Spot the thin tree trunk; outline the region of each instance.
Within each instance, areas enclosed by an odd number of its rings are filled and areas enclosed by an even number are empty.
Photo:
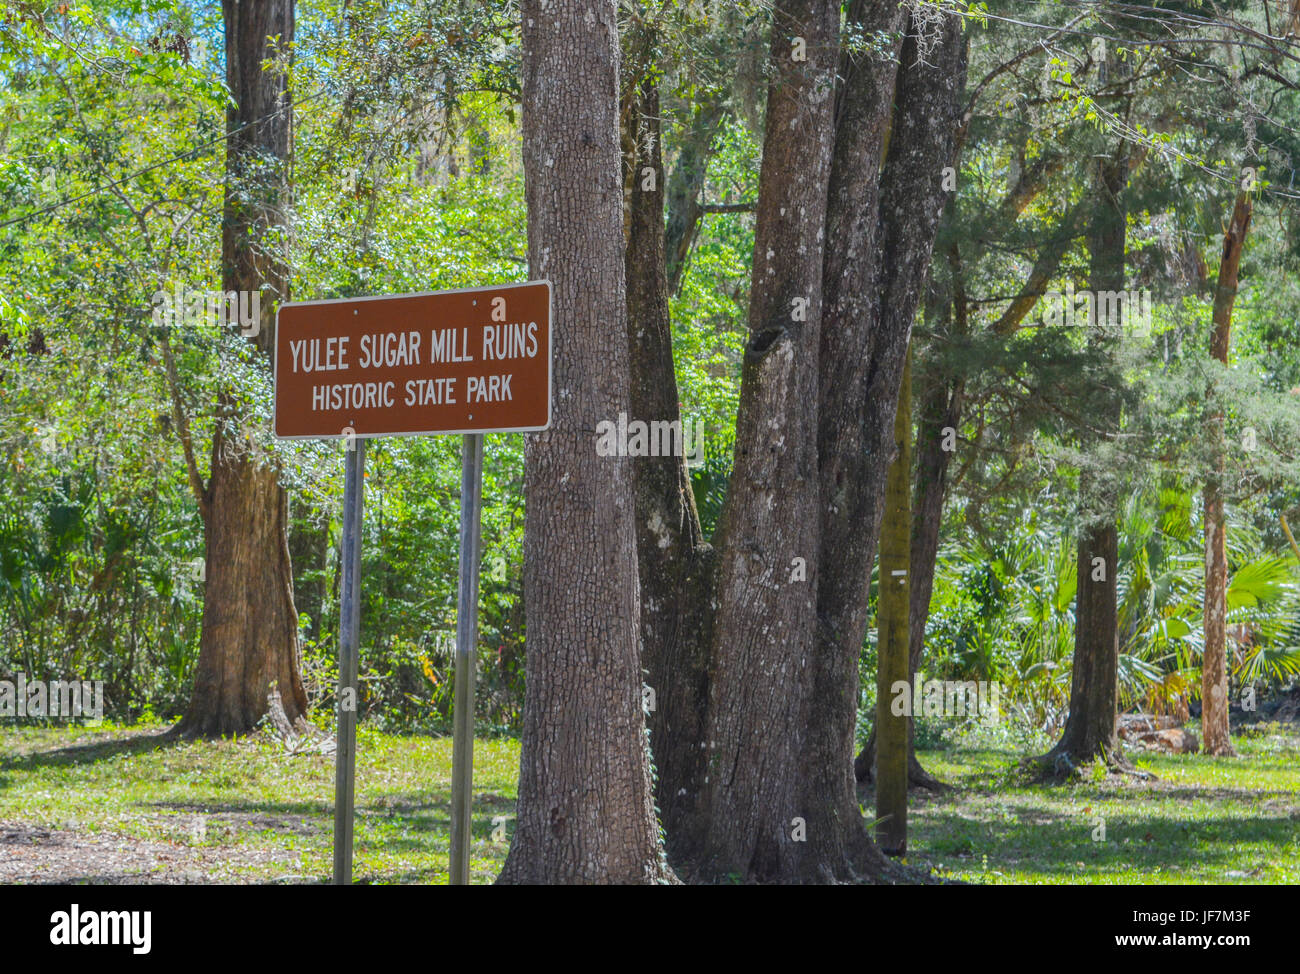
[[[308,617],[310,621],[304,635],[308,641],[318,640],[329,587],[324,582],[327,576],[330,542],[328,525],[294,520],[294,506],[290,501],[288,541],[291,561],[298,568],[298,577],[294,592],[296,605],[300,613]],[[303,579],[308,574],[316,580],[313,584],[304,584]]]
[[[942,448],[949,434],[944,431],[958,429],[964,394],[964,380],[958,379],[938,384],[923,400],[919,413],[909,575],[909,635],[908,680],[914,686],[924,653],[926,628],[933,589],[946,488],[947,472],[953,453]],[[945,790],[948,786],[925,770],[915,753],[915,713],[909,720],[909,783],[935,791]]]
[[[911,465],[911,356],[909,351],[904,368],[894,426],[895,456],[888,469],[880,544],[876,731],[878,745],[876,783],[876,842],[889,855],[905,855],[907,847],[907,803],[910,739],[908,715],[895,711],[894,702],[902,692],[909,702],[913,697],[909,675],[909,590],[911,515],[910,481]]]
[[[300,676],[298,625],[287,536],[287,498],[276,467],[240,429],[242,405],[225,393],[219,399],[217,429],[213,437],[210,481],[205,489],[195,483],[206,524],[206,591],[194,690],[188,711],[177,729],[182,734],[211,735],[248,732],[268,710],[268,695],[276,688],[290,723],[306,716],[307,700]],[[286,64],[268,70],[263,63],[294,42],[294,0],[267,0],[253,5],[224,0],[227,82],[235,102],[227,111],[227,169],[222,236],[223,291],[244,293],[247,307],[257,293],[260,315],[254,340],[273,366],[275,307],[289,296],[285,225],[290,191],[292,116]]]
[[[950,428],[954,435],[961,425],[964,406],[965,379],[959,376],[937,376],[922,396],[917,429],[912,548],[909,582],[911,587],[909,621],[910,630],[909,679],[915,679],[924,653],[925,634],[933,588],[943,511],[947,493],[947,472],[954,452],[944,447]],[[995,334],[1010,335],[1016,331],[1035,304],[1079,232],[1079,207],[1071,208],[1056,231],[1042,247],[1018,299],[1013,301],[991,328]],[[1023,175],[999,208],[1003,218],[1015,218],[1045,187],[1045,178],[1059,168],[1054,161]],[[949,247],[948,260],[952,275],[952,314],[956,337],[970,334],[959,249],[955,243]],[[854,775],[859,782],[874,781],[877,739],[875,727],[854,761]],[[941,791],[947,787],[923,768],[914,752],[914,716],[910,723],[909,784]]]
[[[1227,692],[1226,617],[1227,569],[1224,506],[1222,480],[1224,469],[1224,416],[1221,409],[1213,405],[1208,425],[1214,468],[1204,488],[1205,552],[1204,650],[1202,661],[1202,729],[1205,754],[1220,756],[1236,755],[1231,743]],[[1230,344],[1232,312],[1238,287],[1240,261],[1253,210],[1250,194],[1243,188],[1236,197],[1230,225],[1225,231],[1212,317],[1213,329],[1210,352],[1214,359],[1226,366]]]
[[[704,190],[712,143],[726,114],[723,104],[711,100],[697,106],[691,120],[681,138],[676,165],[668,179],[667,194],[667,222],[665,240],[667,286],[670,293],[677,294],[704,211],[702,196]]]
[[[663,858],[654,811],[642,697],[638,620],[640,615],[632,474],[627,458],[598,456],[595,446],[595,427],[629,408],[619,107],[619,38],[613,0],[526,0],[523,4],[523,139],[531,275],[553,282],[555,401],[551,429],[527,437],[525,460],[526,501],[524,585],[527,608],[527,670],[516,830],[499,883],[649,883],[672,879]]]
[[[912,586],[909,613],[910,632],[909,678],[914,680],[922,658],[937,559],[948,468],[956,447],[956,433],[960,425],[964,402],[965,380],[961,375],[951,375],[946,370],[940,372],[925,391],[919,412],[909,580]],[[949,247],[947,259],[951,274],[950,307],[954,338],[962,342],[970,334],[964,272],[959,248],[955,242]]]
[[[1086,513],[1078,544],[1075,640],[1069,712],[1060,742],[1037,762],[1048,774],[1069,774],[1082,764],[1098,758],[1114,769],[1131,769],[1120,749],[1116,732],[1119,645],[1118,622],[1118,499],[1116,486],[1085,470],[1081,475],[1081,497],[1098,494],[1092,511]],[[1114,155],[1099,162],[1097,184],[1100,199],[1088,229],[1090,260],[1090,287],[1093,293],[1124,290],[1127,211],[1123,200],[1129,169],[1124,145]],[[1120,419],[1118,404],[1112,400],[1104,406],[1103,424],[1118,431]],[[1102,350],[1115,341],[1099,321],[1089,340]]]
[[[656,798],[672,862],[680,860],[677,838],[690,834],[703,775],[703,727],[708,698],[708,661],[712,629],[711,594],[712,549],[703,538],[683,449],[677,455],[640,457],[633,464],[641,603],[642,653],[647,685],[646,705],[656,776]],[[631,418],[680,424],[665,267],[664,184],[660,143],[658,82],[649,77],[628,94],[637,102],[625,116],[631,120],[631,189],[628,200],[629,230],[626,261]]]
[[[914,685],[924,652],[925,632],[933,588],[946,488],[946,477],[952,453],[943,449],[946,428],[958,429],[965,382],[957,378],[950,384],[946,381],[937,382],[923,399],[918,422],[914,503],[908,579],[909,587],[909,625],[908,682]],[[914,714],[908,721],[908,780],[910,785],[937,791],[946,790],[948,786],[925,770],[915,753]],[[874,782],[877,756],[877,734],[874,728],[854,762],[855,777],[860,782]]]
[[[1077,238],[1084,206],[1076,203],[1065,215],[1053,234],[1040,246],[1035,262],[1019,296],[1015,298],[990,328],[994,334],[1008,336],[1014,334],[1037,303],[1047,285],[1056,274],[1064,256]]]
[[[918,417],[916,441],[916,464],[908,574],[909,598],[909,643],[907,680],[914,685],[924,651],[925,632],[937,558],[948,465],[953,452],[944,448],[948,438],[945,429],[951,427],[954,436],[960,420],[964,381],[941,371],[924,391]],[[934,328],[942,321],[956,321],[953,335],[961,337],[969,332],[959,252],[955,244],[949,248],[948,260],[953,276],[951,289],[933,286],[926,313]],[[908,718],[908,784],[939,792],[949,787],[925,771],[915,753],[915,715]],[[854,763],[855,778],[860,782],[875,781],[877,734],[875,726]],[[941,306],[947,309],[941,317],[936,308]]]

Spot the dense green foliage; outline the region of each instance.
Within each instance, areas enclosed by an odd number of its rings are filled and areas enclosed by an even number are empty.
[[[1143,81],[1122,105],[1099,89],[1089,21],[1001,71],[1044,33],[1011,21],[1066,24],[1069,4],[987,4],[970,22],[974,81],[985,76],[931,276],[951,292],[955,243],[970,311],[965,332],[940,308],[917,323],[919,385],[959,374],[967,390],[923,667],[930,676],[1003,681],[1006,707],[1030,729],[1057,729],[1069,690],[1079,471],[1103,472],[1121,485],[1121,702],[1177,711],[1198,695],[1202,578],[1200,492],[1209,458],[1200,426],[1213,401],[1227,410],[1229,458],[1230,656],[1235,685],[1288,685],[1300,671],[1300,588],[1279,515],[1300,522],[1295,447],[1300,431],[1300,300],[1295,165],[1300,116],[1295,90],[1262,73],[1244,79],[1210,49],[1111,44],[1110,58],[1132,59]],[[219,8],[180,0],[8,5],[0,35],[0,603],[0,676],[104,678],[113,716],[177,715],[188,697],[202,605],[202,527],[187,479],[174,406],[187,417],[206,477],[219,382],[244,403],[239,431],[274,450],[290,488],[295,583],[312,705],[330,706],[338,632],[337,573],[342,462],[338,445],[270,441],[270,376],[244,343],[209,321],[163,330],[152,318],[155,291],[218,289],[225,108]],[[286,218],[296,300],[419,291],[528,279],[517,107],[518,35],[508,5],[391,4],[303,0],[293,71],[295,110],[294,206]],[[729,472],[745,324],[759,158],[762,5],[730,4],[718,17],[684,9],[663,42],[678,63],[665,85],[664,151],[672,169],[702,104],[718,103],[721,121],[705,138],[704,213],[671,307],[682,416],[705,429],[705,460],[693,475],[706,535],[716,522]],[[376,441],[368,459],[361,654],[365,712],[388,728],[445,728],[450,715],[460,445],[450,437]],[[1155,292],[1152,328],[1101,362],[1078,331],[1042,326],[1040,308],[1010,337],[989,331],[1053,234],[1071,234],[1049,288],[1087,287],[1087,256],[1079,228],[1062,225],[1093,193],[1088,161],[1125,133],[1142,153],[1130,189],[1128,243],[1133,285]],[[479,721],[513,730],[521,714],[525,617],[521,580],[523,437],[489,436],[485,464]],[[1248,241],[1227,370],[1206,355],[1218,234],[1246,162],[1258,170],[1257,216]],[[1002,201],[1037,163],[1050,172],[1022,214],[1007,216]],[[1124,404],[1124,428],[1098,444],[1087,421],[1108,396]],[[864,649],[864,713],[871,713],[872,637]],[[176,404],[168,380],[163,342],[176,353]]]

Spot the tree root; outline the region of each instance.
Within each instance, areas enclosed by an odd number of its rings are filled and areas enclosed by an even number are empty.
[[[909,752],[908,777],[909,786],[923,788],[935,793],[941,793],[953,790],[952,786],[936,778],[923,768],[915,754],[915,750]],[[853,762],[855,778],[859,784],[873,784],[875,775],[875,736],[874,730]]]
[[[1156,780],[1156,775],[1135,767],[1120,747],[1111,748],[1101,744],[1085,752],[1058,744],[1053,750],[1044,755],[1025,759],[1021,766],[1031,772],[1035,780],[1060,782],[1070,778],[1084,777],[1085,767],[1100,760],[1110,774],[1124,775],[1142,780]]]

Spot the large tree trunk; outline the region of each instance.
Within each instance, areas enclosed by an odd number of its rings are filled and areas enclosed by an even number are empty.
[[[1204,488],[1205,554],[1204,648],[1202,662],[1202,728],[1205,754],[1221,756],[1235,755],[1230,736],[1225,626],[1227,579],[1226,543],[1222,479],[1224,468],[1224,416],[1221,409],[1212,406],[1208,427],[1214,468]],[[1246,189],[1237,194],[1230,225],[1225,231],[1212,317],[1213,329],[1210,351],[1212,357],[1226,366],[1230,344],[1232,313],[1238,286],[1240,260],[1252,214],[1252,201]]]
[[[850,6],[849,22],[868,36],[875,34],[897,38],[884,58],[846,54],[841,64],[842,88],[838,99],[836,141],[829,192],[827,231],[830,243],[823,273],[827,318],[821,353],[819,444],[822,538],[821,562],[828,566],[818,590],[819,639],[814,694],[819,707],[834,710],[812,727],[806,749],[810,763],[833,769],[841,761],[846,739],[851,747],[855,738],[859,692],[857,684],[861,643],[867,622],[869,583],[886,468],[893,449],[883,430],[893,428],[893,409],[867,414],[864,399],[881,317],[881,171],[889,138],[902,35],[909,22],[905,10],[882,3],[858,2]],[[846,806],[843,795],[828,812],[832,822]],[[849,828],[851,846],[859,857],[861,842]],[[844,859],[843,850],[832,850],[837,858]],[[849,786],[856,804],[855,782]]]
[[[911,389],[909,352],[902,379],[894,425],[895,456],[888,470],[880,544],[878,618],[878,659],[876,715],[877,758],[876,787],[876,841],[887,855],[905,855],[907,846],[907,811],[910,744],[910,721],[907,714],[895,712],[894,702],[901,691],[909,702],[913,698],[912,679],[909,673],[909,622],[911,506],[910,487],[911,461]]]
[[[903,355],[943,200],[939,170],[950,159],[956,95],[966,64],[959,20],[948,19],[927,58],[918,57],[915,36],[906,43],[901,69],[866,58],[847,65],[833,147],[827,136],[819,95],[838,16],[834,11],[794,4],[777,10],[772,47],[775,76],[769,99],[754,265],[750,344],[743,380],[735,468],[719,534],[718,609],[710,703],[706,869],[759,881],[829,881],[880,878],[890,869],[867,835],[856,801],[852,764],[858,681],[857,664],[866,622],[866,592],[874,551]],[[889,24],[898,11],[896,5],[856,3],[849,14],[854,23]],[[892,143],[884,178],[876,180],[896,74]],[[811,72],[788,59],[793,37],[803,38]],[[827,216],[825,239],[831,242],[824,264],[819,258],[823,237],[810,222],[817,213]],[[830,212],[812,184],[826,175]],[[884,273],[877,274],[877,254],[892,255]],[[817,482],[809,484],[808,462],[816,462]],[[833,152],[836,176],[826,172]]]
[[[554,290],[554,403],[551,429],[527,437],[525,463],[526,506],[524,584],[528,610],[526,690],[516,829],[499,883],[646,883],[669,879],[655,821],[642,700],[638,621],[640,613],[631,469],[626,458],[598,456],[593,435],[598,423],[628,409],[628,368],[618,107],[619,43],[613,0],[526,0],[523,4],[523,139],[531,274],[551,279]]]
[[[775,10],[763,175],[760,184],[750,316],[751,340],[745,357],[733,477],[717,534],[716,612],[710,656],[705,773],[692,823],[672,844],[702,879],[728,877],[751,881],[829,881],[882,878],[894,872],[868,838],[856,799],[852,767],[860,647],[865,630],[866,598],[904,350],[943,200],[938,172],[950,156],[955,100],[965,62],[959,20],[950,19],[923,64],[912,43],[896,112],[890,178],[877,179],[899,66],[859,56],[832,118],[828,91],[838,53],[836,4],[791,2]],[[825,512],[838,516],[847,536],[866,536],[866,546],[847,567],[827,556],[820,539]],[[906,15],[893,4],[857,2],[849,13],[856,23],[901,26]],[[822,327],[822,286],[836,290],[835,340]],[[870,435],[872,490],[854,481]],[[821,610],[822,585],[838,594],[826,603],[848,625],[829,625]],[[901,259],[878,277],[876,261],[887,240]],[[832,472],[818,462],[822,441],[834,444]],[[883,360],[870,355],[875,345],[888,350]],[[828,238],[836,257],[821,258]]]
[[[965,43],[959,18],[946,17],[932,49],[922,58],[913,24],[901,53],[896,82],[870,61],[846,72],[832,181],[825,282],[827,314],[821,353],[821,409],[819,450],[822,527],[814,704],[809,720],[804,795],[811,835],[824,845],[818,854],[834,876],[878,872],[874,846],[863,852],[853,765],[858,691],[858,664],[867,624],[867,595],[881,519],[886,473],[894,451],[893,432],[900,381],[911,328],[945,199],[941,169],[951,163],[959,94],[965,78]],[[850,16],[865,17],[866,34],[891,29],[892,4],[857,5]],[[891,88],[893,107],[887,162],[876,186],[882,133],[868,125],[882,96],[884,117],[889,118]]]
[[[239,429],[241,405],[223,394],[218,407],[218,429],[213,439],[210,481],[199,504],[206,512],[206,591],[193,698],[178,732],[203,735],[249,732],[267,711],[269,693],[275,687],[291,723],[306,715],[307,702],[299,671],[298,623],[287,537],[287,497],[277,470]],[[255,340],[273,366],[275,307],[289,296],[285,225],[288,199],[292,119],[285,64],[267,71],[263,63],[276,52],[272,39],[285,51],[295,37],[293,0],[268,0],[254,4],[224,0],[227,82],[235,102],[227,111],[227,163],[222,242],[223,290],[260,295],[260,319]]]
[[[633,465],[641,603],[642,656],[649,691],[646,699],[656,780],[656,798],[672,862],[678,859],[677,839],[690,833],[703,774],[703,728],[708,696],[708,662],[712,628],[711,593],[712,548],[704,542],[684,454],[638,458]],[[627,93],[635,102],[626,114],[631,129],[624,141],[633,147],[630,160],[629,227],[626,261],[631,419],[677,423],[681,421],[674,368],[665,261],[664,192],[657,81],[650,77]]]
[[[1119,642],[1118,629],[1118,486],[1085,470],[1081,475],[1081,498],[1091,497],[1078,543],[1075,642],[1069,712],[1061,741],[1038,762],[1051,774],[1064,775],[1095,758],[1118,770],[1131,768],[1119,748],[1116,732]],[[1129,171],[1125,145],[1098,164],[1097,188],[1100,199],[1088,227],[1091,292],[1124,291],[1127,212],[1123,198]],[[1118,433],[1121,413],[1113,395],[1100,408],[1101,425]],[[1103,351],[1116,339],[1100,321],[1090,334],[1090,343]]]
[[[696,855],[702,875],[757,881],[787,881],[801,877],[808,844],[798,785],[814,639],[818,540],[816,454],[818,358],[827,185],[834,131],[832,110],[839,20],[838,4],[827,0],[783,0],[774,9],[771,42],[772,81],[769,89],[752,274],[749,341],[744,358],[733,472],[716,536],[720,554],[709,707],[705,733],[707,770],[701,798],[708,814]]]

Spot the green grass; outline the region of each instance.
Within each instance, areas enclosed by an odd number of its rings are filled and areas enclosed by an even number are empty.
[[[930,865],[941,875],[978,883],[1206,883],[1297,884],[1300,880],[1300,735],[1295,726],[1274,724],[1234,737],[1240,758],[1142,756],[1137,764],[1158,777],[1152,781],[1097,775],[1066,785],[1030,784],[1017,769],[1024,750],[1004,741],[966,741],[963,747],[921,751],[924,766],[956,789],[938,796],[914,790],[908,862]],[[331,868],[333,756],[291,754],[265,735],[204,743],[159,741],[159,728],[97,730],[8,726],[0,732],[0,820],[63,830],[108,849],[143,842],[199,864],[205,878],[231,882],[328,882]],[[354,877],[368,883],[446,883],[452,739],[386,734],[364,727],[359,732]],[[503,864],[513,819],[519,744],[511,738],[491,738],[476,741],[472,881],[491,882]],[[506,825],[507,841],[493,841],[494,819]],[[1093,840],[1099,818],[1105,819],[1105,841]]]
[[[1052,785],[1030,783],[1018,770],[1022,753],[1008,748],[920,752],[922,766],[957,790],[937,796],[913,790],[908,861],[931,866],[942,875],[975,883],[1156,884],[1294,884],[1300,882],[1300,734],[1295,726],[1274,724],[1233,737],[1239,758],[1212,758],[1201,755],[1138,755],[1136,765],[1157,776],[1151,781],[1094,773],[1075,783]],[[1104,841],[1097,822],[1105,819]]]
[[[205,853],[203,860],[220,860],[221,849],[239,849],[238,865],[211,878],[235,882],[329,882],[332,865],[334,763],[332,755],[292,755],[265,735],[218,741],[158,742],[159,729],[99,731],[10,727],[0,733],[0,819],[74,830],[91,836],[142,840]],[[448,878],[452,738],[408,737],[379,733],[363,726],[358,732],[353,875],[359,883],[446,883]],[[508,843],[492,839],[494,817],[505,817],[507,832],[512,829],[519,742],[509,739],[479,739],[475,744],[473,837],[470,866],[472,882],[491,883],[503,864]]]

